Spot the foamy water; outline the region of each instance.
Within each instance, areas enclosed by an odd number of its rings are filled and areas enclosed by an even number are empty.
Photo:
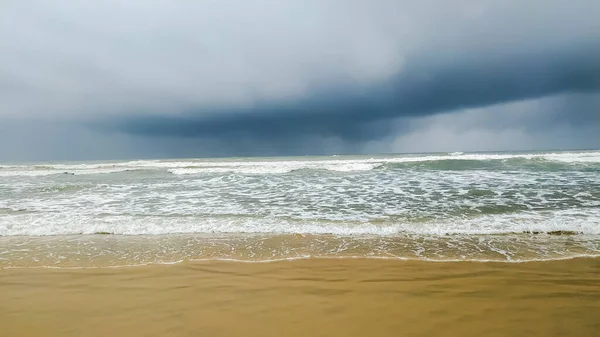
[[[517,261],[600,255],[600,151],[583,152],[410,155],[405,156],[220,159],[75,163],[0,164],[0,242],[0,263],[6,266],[36,265],[87,264],[97,260],[91,252],[101,253],[103,264],[176,262],[182,259],[229,258],[252,261],[306,257],[375,257]],[[262,248],[271,240],[287,244],[271,246],[272,254]],[[227,244],[207,254],[205,249],[216,242]],[[194,249],[187,247],[191,237],[195,243]],[[349,253],[347,247],[359,247]],[[114,234],[95,239],[100,234]]]

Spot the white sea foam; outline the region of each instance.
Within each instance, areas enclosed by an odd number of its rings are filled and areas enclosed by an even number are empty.
[[[209,173],[229,173],[252,174],[277,174],[288,173],[297,170],[306,169],[325,170],[342,172],[365,171],[371,170],[382,165],[378,163],[371,163],[351,161],[340,161],[339,163],[323,162],[279,162],[255,164],[242,163],[235,165],[228,165],[212,166],[200,166],[168,169],[168,172],[177,175],[189,175]]]
[[[64,173],[83,174],[97,174],[112,173],[142,169],[151,170],[168,170],[172,173],[182,175],[209,173],[224,173],[229,172],[255,174],[273,174],[286,173],[301,169],[319,169],[344,172],[370,170],[387,163],[411,163],[453,160],[484,161],[493,161],[514,159],[518,158],[528,160],[543,160],[560,163],[600,163],[600,151],[583,152],[500,154],[485,154],[454,152],[446,155],[427,155],[367,158],[356,158],[348,159],[344,157],[314,158],[310,160],[297,159],[293,158],[289,160],[267,159],[239,160],[235,159],[219,160],[173,160],[169,161],[155,160],[145,160],[121,162],[66,164],[10,165],[0,166],[0,177],[23,176],[41,176]]]
[[[256,263],[303,259],[351,259],[358,258],[416,260],[443,262],[451,261],[516,262],[566,259],[580,257],[600,257],[600,246],[598,240],[584,236],[508,235],[493,237],[446,236],[434,238],[419,235],[342,237],[329,235],[265,235],[261,234],[241,235],[214,235],[125,236],[103,235],[55,237],[0,237],[0,268],[63,268],[141,266],[151,264],[171,264],[186,261],[209,261],[214,260]]]
[[[391,236],[406,233],[440,236],[445,235],[479,235],[532,232],[571,231],[588,235],[600,235],[600,178],[597,171],[568,167],[563,170],[526,169],[517,171],[500,168],[450,171],[438,170],[388,169],[387,163],[420,162],[428,160],[497,160],[520,158],[589,163],[599,159],[600,152],[542,154],[470,154],[368,158],[351,157],[291,159],[149,161],[23,166],[3,166],[0,173],[0,236],[89,234],[101,232],[129,235],[188,233],[288,233]],[[46,178],[32,179],[28,176],[55,174]],[[139,170],[155,172],[159,174],[139,174]],[[74,172],[74,176],[61,176],[62,172]],[[13,178],[12,174],[23,174],[23,179]]]
[[[235,166],[229,165],[231,166],[211,167],[189,167],[168,169],[168,172],[177,175],[187,175],[223,173],[255,174],[270,174],[287,173],[297,169],[296,166],[288,165],[275,166],[271,165],[243,165]]]
[[[600,235],[600,211],[592,210],[586,212],[566,210],[551,212],[547,214],[526,214],[490,215],[469,219],[452,218],[419,223],[352,221],[343,222],[327,220],[312,221],[306,220],[268,217],[263,219],[234,217],[146,216],[133,216],[104,214],[100,216],[84,215],[74,210],[67,214],[49,214],[41,217],[37,214],[11,214],[0,217],[0,236],[40,236],[106,233],[125,235],[149,235],[214,233],[306,234],[329,234],[345,236],[364,235],[392,236],[402,234],[415,234],[436,236],[453,235],[494,235],[514,233],[547,233],[563,231],[577,234]]]
[[[21,176],[26,177],[33,177],[53,175],[57,174],[61,174],[61,172],[59,172],[52,170],[26,170],[28,169],[20,170],[16,170],[12,169],[14,170],[0,170],[0,177],[17,177]]]
[[[381,164],[379,163],[358,163],[354,162],[352,163],[344,163],[340,165],[330,165],[325,167],[325,169],[335,171],[345,172],[358,171],[366,171],[374,169],[381,166]]]
[[[28,168],[17,170],[13,169],[9,170],[0,170],[0,177],[17,177],[21,176],[26,177],[35,177],[57,175],[84,175],[107,174],[121,172],[131,171],[137,169],[133,167],[129,168],[125,167],[106,167],[90,168],[84,169],[82,168],[66,170],[60,170],[54,167],[50,167],[47,169],[36,169],[32,170]]]
[[[343,258],[362,257],[434,260],[519,261],[600,255],[600,178],[596,163],[600,162],[600,151],[574,153],[486,154],[454,154],[376,157],[278,158],[149,161],[7,165],[0,167],[0,266],[66,266],[165,263],[194,259],[225,259],[245,261],[270,261],[308,257]],[[111,233],[117,235],[86,235],[96,233]]]

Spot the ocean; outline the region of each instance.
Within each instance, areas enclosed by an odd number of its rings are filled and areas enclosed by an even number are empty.
[[[114,267],[175,263],[202,260],[227,260],[247,262],[263,262],[300,259],[356,258],[441,261],[482,261],[515,262],[556,260],[580,257],[600,257],[600,151],[522,153],[458,153],[358,156],[239,158],[0,164],[0,268],[43,267],[67,268]]]

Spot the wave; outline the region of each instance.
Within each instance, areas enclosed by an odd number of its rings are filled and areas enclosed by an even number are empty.
[[[340,237],[328,235],[196,235],[142,236],[134,237],[97,235],[73,237],[39,238],[22,237],[12,238],[0,238],[0,260],[0,268],[22,268],[41,267],[64,268],[107,267],[178,263],[186,261],[211,260],[245,262],[269,262],[302,259],[352,259],[356,258],[414,260],[443,262],[452,261],[519,262],[547,260],[559,260],[580,257],[600,257],[600,240],[578,236],[556,236],[510,235],[499,237],[431,237],[415,235],[388,237],[365,236],[361,237]]]
[[[40,187],[35,190],[36,192],[47,193],[60,193],[77,192],[85,190],[94,187],[94,185],[86,184],[57,184],[48,186]]]
[[[259,161],[195,162],[166,162],[145,163],[144,167],[158,170],[167,168],[167,172],[177,175],[190,175],[228,173],[249,174],[282,174],[300,171],[319,170],[338,172],[353,172],[368,171],[376,169],[415,168],[446,170],[493,169],[531,169],[562,170],[575,168],[585,170],[600,170],[600,165],[592,165],[600,162],[600,153],[528,154],[505,154],[464,154],[460,153],[441,156],[426,156],[383,158],[322,160]]]
[[[406,168],[414,168],[436,170],[448,170],[452,171],[467,170],[490,170],[494,169],[503,170],[534,170],[557,171],[571,170],[586,171],[600,171],[600,165],[596,165],[585,162],[566,162],[554,161],[539,157],[530,158],[514,157],[515,158],[492,159],[483,160],[462,158],[458,159],[454,158],[425,161],[410,161],[398,162],[394,161],[385,163],[383,167],[391,169]]]
[[[293,163],[285,162],[287,163],[270,164],[248,165],[217,167],[190,167],[169,169],[168,172],[177,175],[189,175],[209,173],[228,173],[251,174],[281,174],[299,171],[318,170],[342,172],[368,171],[384,165],[380,163],[341,162],[333,164],[327,163],[309,163],[303,162]]]
[[[590,235],[600,235],[600,215],[597,208],[591,208],[587,210],[559,210],[540,213],[488,214],[472,218],[450,217],[444,220],[407,221],[310,219],[239,214],[223,215],[164,214],[158,215],[147,214],[141,215],[107,214],[83,214],[77,211],[56,213],[13,213],[0,217],[0,236],[39,236],[72,235],[105,233],[125,235],[210,234],[218,233],[227,234],[327,234],[345,236],[367,235],[388,236],[414,234],[435,236],[458,235],[482,235],[531,234],[544,233],[551,234],[566,233]]]
[[[0,215],[5,215],[22,214],[30,211],[24,208],[3,207],[0,207]]]
[[[288,160],[272,159],[245,160],[227,159],[219,161],[209,160],[148,160],[120,162],[69,164],[39,164],[30,166],[18,165],[5,165],[0,168],[0,177],[25,176],[33,177],[62,174],[73,175],[86,175],[143,172],[147,171],[166,172],[177,175],[228,173],[251,174],[282,174],[302,170],[324,170],[336,172],[353,172],[368,171],[379,168],[417,168],[450,170],[510,168],[558,170],[575,168],[585,170],[600,170],[600,150],[591,152],[542,153],[536,154],[468,154],[457,152],[441,155],[408,155],[395,157],[361,158],[325,157],[308,160],[292,159]]]
[[[156,170],[147,169],[120,167],[113,168],[105,167],[104,168],[90,169],[64,170],[58,170],[54,168],[50,169],[44,169],[36,168],[32,169],[14,170],[0,171],[0,177],[37,177],[52,176],[63,175],[67,176],[74,175],[99,175],[121,173],[130,173],[151,172]]]

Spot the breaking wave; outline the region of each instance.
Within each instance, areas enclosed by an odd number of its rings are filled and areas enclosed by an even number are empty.
[[[255,262],[302,258],[396,258],[401,259],[491,261],[524,261],[600,255],[600,151],[551,153],[467,153],[366,157],[357,156],[274,158],[161,160],[79,163],[50,163],[0,166],[0,267],[39,266],[107,266],[173,262],[197,259],[222,259]]]
[[[347,159],[343,157],[334,157],[337,159],[315,159],[305,160],[298,158],[287,160],[239,160],[231,159],[218,161],[204,160],[184,160],[172,161],[150,160],[87,164],[68,164],[20,165],[8,165],[0,166],[0,177],[23,176],[33,177],[63,174],[64,175],[83,175],[135,173],[153,171],[170,173],[176,175],[220,174],[226,173],[249,174],[281,174],[304,170],[323,170],[335,172],[359,172],[382,168],[387,169],[410,168],[445,170],[493,169],[498,168],[564,170],[574,168],[596,171],[600,170],[600,151],[562,153],[518,154],[468,154],[457,152],[444,155],[433,155],[366,158],[358,157]]]

